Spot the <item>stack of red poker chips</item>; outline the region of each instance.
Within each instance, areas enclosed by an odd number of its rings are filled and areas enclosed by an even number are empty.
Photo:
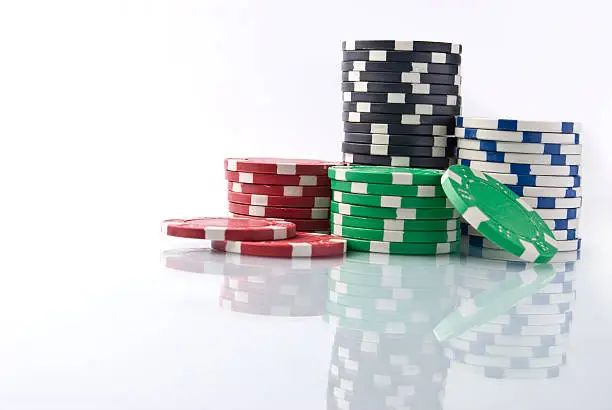
[[[330,232],[329,209],[331,198],[330,180],[327,175],[328,168],[340,164],[336,162],[303,159],[263,158],[227,158],[225,162],[226,178],[229,182],[228,187],[229,212],[233,215],[260,218],[277,218],[294,223],[299,232],[311,232],[326,233]]]

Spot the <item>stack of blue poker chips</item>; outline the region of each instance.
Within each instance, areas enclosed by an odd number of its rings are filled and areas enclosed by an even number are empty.
[[[461,114],[461,58],[462,46],[458,44],[426,41],[372,40],[343,41],[342,83],[343,101],[343,116],[345,137],[342,149],[344,161],[352,164],[444,169],[454,163],[455,140],[454,135],[455,117]]]
[[[452,361],[451,368],[481,375],[488,378],[505,379],[546,379],[559,377],[567,363],[568,347],[573,315],[572,310],[576,295],[575,282],[576,262],[537,265],[517,262],[491,261],[465,256],[464,264],[456,273],[457,314],[449,315],[443,322],[444,329],[449,336],[444,342],[444,355]],[[536,289],[528,289],[529,283],[535,283],[542,278]],[[499,308],[505,301],[509,307],[500,312]],[[487,320],[472,320],[479,317]]]
[[[431,329],[453,309],[454,262],[448,255],[427,257],[358,253],[347,254],[345,263],[330,270],[326,319],[335,329],[328,379],[328,409],[415,408],[442,409],[448,368],[451,361],[444,355],[443,346],[435,340]]]
[[[488,174],[504,184],[520,197],[542,217],[553,232],[555,238],[558,242],[558,254],[551,262],[564,262],[579,259],[582,242],[579,233],[579,223],[582,205],[582,193],[581,182],[582,146],[580,142],[580,124],[572,122],[527,121],[503,119],[471,118],[458,116],[455,132],[457,139],[457,163]],[[487,240],[477,231],[465,224],[462,228],[464,251],[467,255],[503,259],[505,254],[497,245]]]

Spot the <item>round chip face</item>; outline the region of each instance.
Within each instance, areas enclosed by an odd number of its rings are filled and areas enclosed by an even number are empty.
[[[557,252],[557,244],[550,229],[538,214],[515,194],[501,183],[481,172],[459,165],[454,165],[447,170],[442,179],[442,186],[450,201],[468,223],[497,245],[523,260],[541,263],[548,262]]]
[[[332,166],[340,164],[337,162],[309,159],[296,159],[274,158],[227,158],[225,161],[225,169],[230,171],[260,173],[283,175],[327,175],[327,169]]]
[[[274,174],[254,173],[230,171],[225,170],[225,176],[228,181],[250,184],[283,185],[308,186],[329,186],[330,184],[329,178],[324,175],[282,175]]]
[[[213,241],[212,246],[214,249],[227,252],[257,256],[287,258],[304,257],[308,258],[317,257],[326,257],[343,255],[346,251],[346,240],[335,236],[329,235],[310,233],[304,233],[300,232],[295,237],[288,240],[276,241],[246,242],[224,241]]]
[[[337,166],[329,169],[329,177],[334,180],[341,181],[348,181],[374,183],[396,185],[440,185],[442,176],[445,171],[438,170],[411,168],[385,167],[367,166]]]
[[[262,195],[238,193],[229,191],[228,194],[228,200],[231,202],[250,205],[259,206],[285,207],[300,208],[320,208],[329,207],[330,203],[330,197],[307,197],[285,196]]]
[[[216,240],[230,240],[253,241],[278,240],[290,238],[296,236],[296,227],[294,223],[278,220],[246,218],[241,218],[233,217],[231,218],[202,218],[186,220],[177,219],[167,220],[162,223],[162,228],[163,232],[170,236],[199,239]]]
[[[468,128],[479,128],[491,130],[514,131],[531,131],[551,133],[578,133],[582,130],[580,123],[572,122],[531,121],[525,121],[510,119],[494,119],[465,117],[459,116],[457,119],[457,126]]]

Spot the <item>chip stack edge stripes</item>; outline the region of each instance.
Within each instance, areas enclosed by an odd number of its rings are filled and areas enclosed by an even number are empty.
[[[347,240],[349,250],[380,253],[419,255],[429,255],[453,253],[459,249],[459,228],[458,213],[447,200],[440,184],[444,172],[440,170],[392,167],[350,165],[331,167],[328,172],[332,180],[331,225],[332,234],[342,237]]]
[[[454,162],[455,141],[454,134],[455,116],[461,114],[461,44],[425,41],[368,40],[343,41],[342,83],[343,101],[344,141],[342,145],[343,161],[353,164],[444,169]]]
[[[578,231],[582,202],[581,176],[582,148],[580,141],[580,124],[572,122],[532,121],[464,117],[458,116],[456,130],[458,163],[483,172],[504,184],[523,199],[524,203],[535,209],[552,231],[557,242],[559,252],[552,261],[564,262],[578,259],[581,246],[581,238]],[[496,245],[487,240],[475,229],[462,223],[461,229],[464,240],[464,250],[471,255],[495,258],[505,258],[505,253]]]
[[[320,160],[273,158],[226,158],[225,163],[225,174],[228,181],[228,208],[231,215],[259,218],[274,218],[292,222],[296,225],[298,232],[306,232],[329,233],[329,210],[331,198],[330,182],[327,173],[328,168],[339,163]]]

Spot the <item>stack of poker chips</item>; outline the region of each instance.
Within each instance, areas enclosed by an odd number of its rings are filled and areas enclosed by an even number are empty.
[[[445,344],[445,355],[452,359],[452,367],[491,378],[510,379],[546,379],[559,377],[567,360],[570,328],[572,320],[572,307],[575,300],[575,262],[536,265],[468,258],[464,259],[465,265],[459,269],[456,275],[456,293],[461,303],[457,311],[463,311],[464,317],[456,316],[454,321],[445,320],[447,330],[456,325],[460,334],[447,340]],[[489,319],[473,322],[466,332],[461,325],[461,320],[470,321],[470,314]],[[518,300],[514,299],[530,285],[536,285],[537,289]],[[511,307],[501,311],[496,310],[497,306],[506,303]]]
[[[440,319],[452,309],[452,266],[448,257],[420,258],[392,255],[381,255],[356,253],[348,255],[344,264],[331,270],[330,275],[326,317],[329,323],[336,327],[329,374],[328,409],[397,409],[402,408],[425,409],[442,409],[449,361],[443,354],[443,348],[433,337],[431,330]]]
[[[338,163],[325,161],[298,159],[266,158],[230,158],[225,160],[225,177],[229,181],[228,190],[229,211],[232,215],[283,219],[295,224],[299,232],[329,233],[330,180],[327,175],[328,168]]]
[[[581,163],[580,124],[568,122],[523,121],[506,119],[493,119],[458,117],[456,130],[458,163],[475,170],[482,171],[505,185],[522,198],[523,202],[535,210],[552,230],[557,243],[558,254],[553,258],[552,262],[572,261],[578,259],[581,240],[578,234],[579,217],[582,203],[581,180]],[[505,259],[505,254],[498,246],[483,238],[478,231],[466,225],[461,228],[467,238],[469,255]]]
[[[452,163],[454,155],[454,134],[455,116],[461,114],[460,80],[461,45],[449,43],[421,41],[359,40],[343,42],[342,82],[343,100],[344,141],[342,148],[344,161],[353,164],[444,169]]]
[[[444,172],[440,170],[409,168],[349,165],[332,167],[329,171],[333,195],[331,205],[331,227],[332,233],[347,240],[347,249],[368,252],[398,254],[427,255],[452,253],[459,249],[460,237],[458,213],[448,201],[441,186],[441,178]]]

